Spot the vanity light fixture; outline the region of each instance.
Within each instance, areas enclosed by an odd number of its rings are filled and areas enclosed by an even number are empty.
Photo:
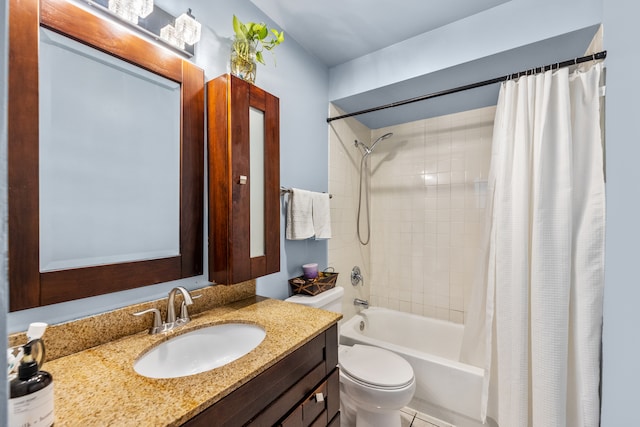
[[[199,41],[201,36],[201,25],[194,17],[191,12],[190,8],[186,13],[184,13],[177,18],[175,22],[175,27],[177,32],[181,34],[186,44],[193,45]]]
[[[160,34],[160,38],[166,42],[180,49],[184,49],[186,43],[179,36],[174,25],[169,24],[161,29]]]
[[[194,54],[194,45],[200,40],[201,24],[194,19],[190,9],[177,18],[154,3],[154,0],[76,0],[81,3],[85,3],[104,17],[115,18],[120,23],[150,38],[183,55],[191,58]]]
[[[174,25],[169,24],[162,28],[160,33],[160,37],[167,42],[183,50],[186,44],[193,45],[200,40],[201,32],[201,25],[193,16],[190,9],[185,13],[181,14],[175,21]]]
[[[145,18],[151,14],[154,8],[153,0],[108,0],[108,9],[121,18],[137,25],[139,18]]]

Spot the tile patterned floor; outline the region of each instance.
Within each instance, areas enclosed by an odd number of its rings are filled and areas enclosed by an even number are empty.
[[[401,410],[401,427],[456,427],[450,424],[434,418],[430,416],[416,411],[410,408],[406,407]]]

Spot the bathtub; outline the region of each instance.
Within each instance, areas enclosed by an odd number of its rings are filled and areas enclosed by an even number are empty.
[[[341,325],[340,334],[340,344],[352,345],[357,344],[366,344],[384,348],[393,351],[407,360],[413,368],[417,385],[413,401],[408,405],[414,409],[456,426],[481,426],[480,404],[483,369],[458,362],[464,326],[449,322],[377,307],[372,307],[362,311]]]

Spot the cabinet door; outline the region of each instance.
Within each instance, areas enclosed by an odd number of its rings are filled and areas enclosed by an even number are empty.
[[[279,102],[278,98],[251,84],[230,75],[225,75],[208,82],[209,214],[209,279],[218,283],[229,284],[237,283],[279,271],[280,264],[279,157]]]

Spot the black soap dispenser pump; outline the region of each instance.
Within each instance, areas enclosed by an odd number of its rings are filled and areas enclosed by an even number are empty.
[[[54,422],[54,406],[53,377],[47,372],[39,369],[44,358],[44,343],[39,337],[31,339],[32,334],[28,333],[30,341],[22,347],[24,355],[18,369],[18,375],[10,381],[9,418],[9,427],[39,426],[46,427],[52,426]],[[34,349],[39,354],[38,361],[33,358]]]

